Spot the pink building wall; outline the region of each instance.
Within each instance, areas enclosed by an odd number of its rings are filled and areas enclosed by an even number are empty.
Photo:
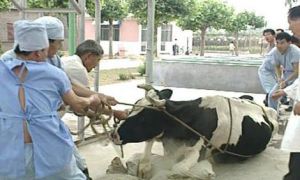
[[[122,21],[122,23],[120,27],[120,41],[127,42],[138,42],[139,40],[139,26],[136,20],[129,20],[131,19]]]
[[[95,40],[95,26],[91,23],[93,23],[93,19],[91,17],[90,19],[86,19],[85,22],[85,39],[91,39]]]

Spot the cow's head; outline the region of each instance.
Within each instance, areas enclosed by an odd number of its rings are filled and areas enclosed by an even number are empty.
[[[161,107],[165,105],[166,101],[170,98],[172,94],[172,90],[166,89],[159,91],[153,88],[149,89],[146,89],[146,93],[145,97],[139,100],[134,104],[138,106],[133,107],[129,114],[128,118],[124,120],[120,126],[114,130],[114,131],[111,135],[112,141],[116,144],[124,144],[132,142],[140,142],[148,140],[153,138],[163,133],[164,125],[163,119],[166,115],[164,113],[157,110],[144,107],[143,106]]]

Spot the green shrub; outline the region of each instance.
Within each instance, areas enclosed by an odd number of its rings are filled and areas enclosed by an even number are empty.
[[[139,72],[142,77],[145,73],[146,71],[146,63],[143,63],[143,64],[139,66],[137,70],[138,72],[138,74]]]
[[[119,73],[119,80],[126,80],[130,79],[129,75],[121,73],[120,75]]]

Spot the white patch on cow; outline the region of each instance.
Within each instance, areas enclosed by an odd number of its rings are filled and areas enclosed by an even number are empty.
[[[216,129],[213,133],[213,136],[211,140],[211,143],[216,146],[219,146],[223,144],[228,141],[229,136],[230,132],[230,121],[231,123],[230,114],[230,110],[228,100],[226,97],[220,96],[208,96],[202,98],[202,101],[199,107],[204,108],[216,108],[218,119],[218,124]],[[263,117],[264,113],[261,106],[252,103],[247,100],[234,98],[230,98],[232,118],[232,130],[229,144],[235,144],[238,142],[239,138],[242,133],[242,121],[245,116],[250,116],[255,122],[260,123],[264,123],[268,125],[265,121]],[[277,122],[276,121],[276,113],[268,108],[267,107],[266,112],[270,121],[276,126]]]
[[[199,157],[199,152],[202,147],[204,143],[203,139],[201,139],[192,147],[185,147],[184,152],[184,159],[181,161],[177,163],[172,167],[172,171],[182,175],[188,175],[190,168],[194,166],[197,162]],[[182,151],[182,149],[179,149],[179,151]]]
[[[129,117],[135,116],[136,115],[140,113],[144,108],[145,107],[139,107],[142,106],[149,106],[152,104],[145,98],[144,98],[140,100],[134,105],[138,105],[139,106],[134,106],[132,110],[130,112],[128,116]]]
[[[141,100],[137,101],[136,105],[139,105],[135,107],[134,106],[130,113],[128,117],[131,117],[136,115],[141,112],[144,108],[145,107],[139,107],[142,106],[149,106],[153,104],[148,100],[150,98],[155,101],[161,101],[159,98],[159,97],[155,91],[156,90],[149,90],[146,94],[147,98],[139,99]],[[162,104],[164,102],[166,101],[162,101]]]
[[[214,171],[213,170],[212,164],[208,161],[210,160],[203,160],[197,163],[188,171],[189,177],[191,177],[199,179],[214,179],[215,177],[216,176]]]
[[[146,99],[152,104],[154,105],[152,106],[159,107],[164,107],[166,102],[166,100],[164,99],[159,99],[159,97],[156,92],[157,91],[151,90],[146,94]]]

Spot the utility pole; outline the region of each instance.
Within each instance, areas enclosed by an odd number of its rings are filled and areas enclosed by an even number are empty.
[[[146,66],[146,84],[152,84],[153,82],[153,51],[154,29],[155,8],[155,0],[148,0],[148,7],[147,14],[148,12],[147,21],[147,47]]]
[[[100,25],[101,19],[101,9],[100,0],[95,0],[95,25],[96,29],[95,34],[96,41],[100,44],[101,38],[101,23]],[[98,65],[94,68],[95,72],[94,89],[97,93],[99,89],[99,78],[100,72],[99,74],[100,68],[99,62]]]
[[[85,14],[86,0],[80,0],[79,3],[79,5],[81,9],[80,21],[79,28],[79,42],[78,44],[84,41],[85,39]]]
[[[76,27],[76,21],[75,17],[76,17],[75,13],[70,12],[69,14],[68,12],[68,51],[69,55],[73,55],[75,53],[76,39],[75,41]],[[70,9],[72,6],[72,5],[70,2],[69,5]]]

